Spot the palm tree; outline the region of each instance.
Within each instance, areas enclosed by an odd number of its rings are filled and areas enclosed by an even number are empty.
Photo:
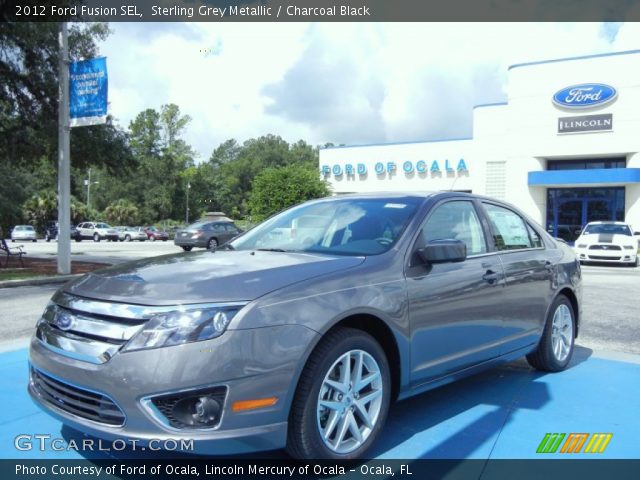
[[[105,215],[108,221],[117,225],[132,225],[136,223],[139,217],[139,211],[136,205],[130,201],[125,199],[120,199],[108,206],[105,210]]]

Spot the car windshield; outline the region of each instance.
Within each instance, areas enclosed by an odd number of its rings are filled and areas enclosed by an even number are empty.
[[[230,244],[236,250],[258,249],[276,251],[297,251],[343,255],[373,255],[385,252],[397,241],[416,210],[421,199],[416,198],[395,198],[391,199],[333,199],[305,204],[285,211],[264,222]]]
[[[596,234],[616,234],[621,235],[632,236],[632,233],[630,229],[627,225],[613,224],[588,224],[585,228],[583,235]]]

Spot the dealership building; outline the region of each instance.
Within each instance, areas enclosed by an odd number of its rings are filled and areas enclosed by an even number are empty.
[[[572,241],[586,222],[598,220],[624,220],[640,230],[640,78],[633,72],[640,72],[640,50],[606,54],[525,63],[509,66],[507,84],[507,102],[498,104],[478,105],[473,110],[473,137],[469,138],[325,148],[320,153],[320,170],[335,194],[390,191],[428,191],[449,190],[470,192],[503,199],[516,205],[556,236]]]

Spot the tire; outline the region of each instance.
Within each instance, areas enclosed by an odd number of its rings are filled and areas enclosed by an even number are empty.
[[[100,242],[100,237],[98,233],[94,233],[93,237],[93,241],[96,242]]]
[[[526,356],[528,363],[533,367],[538,370],[550,372],[557,372],[566,369],[570,362],[573,354],[575,341],[575,314],[570,301],[566,296],[560,295],[554,301],[549,311],[542,336],[536,350]],[[554,323],[557,326],[556,331],[563,330],[565,334],[559,334],[554,339]],[[560,341],[565,347],[554,348],[554,343],[557,347]]]
[[[207,248],[208,250],[212,250],[218,247],[218,242],[216,238],[211,238],[207,243]]]
[[[128,235],[125,235],[124,241],[129,242],[131,241],[131,236],[127,234]]]
[[[37,242],[37,239],[33,239],[32,242],[35,243]]]
[[[188,252],[191,251],[193,247],[191,246],[183,246],[181,247],[184,251]]]
[[[362,457],[379,435],[386,420],[391,398],[391,381],[388,361],[382,348],[372,336],[360,330],[340,327],[331,331],[322,339],[309,358],[300,377],[290,412],[288,425],[287,452],[293,457],[300,459],[315,459],[320,458],[338,460]],[[361,365],[365,365],[368,375],[377,369],[380,375],[359,389],[352,389],[352,383],[345,387],[347,393],[327,384],[325,380],[336,380],[333,385],[341,384],[337,375],[342,371],[341,367],[348,358],[351,368],[356,368],[358,357],[362,358]],[[372,428],[365,423],[361,408],[368,411]],[[373,395],[373,399],[362,404],[360,395]],[[328,403],[338,408],[322,406],[321,397]],[[323,431],[329,428],[327,442],[323,438]],[[340,441],[341,428],[346,428]],[[353,434],[359,431],[360,439]]]
[[[45,238],[44,238],[46,242],[50,242],[50,238],[48,234],[45,234]]]
[[[169,239],[164,239],[161,241],[165,242]]]
[[[149,240],[153,242],[156,240],[155,235],[154,237],[153,235],[149,237]]]

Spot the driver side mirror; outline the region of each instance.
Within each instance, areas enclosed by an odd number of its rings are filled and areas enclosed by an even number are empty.
[[[430,242],[425,246],[416,251],[418,258],[425,264],[445,263],[456,262],[461,262],[465,260],[467,255],[467,248],[465,243],[459,240],[448,239],[446,240],[435,240]]]
[[[635,233],[634,231],[634,236],[640,236],[640,232],[636,231]]]

